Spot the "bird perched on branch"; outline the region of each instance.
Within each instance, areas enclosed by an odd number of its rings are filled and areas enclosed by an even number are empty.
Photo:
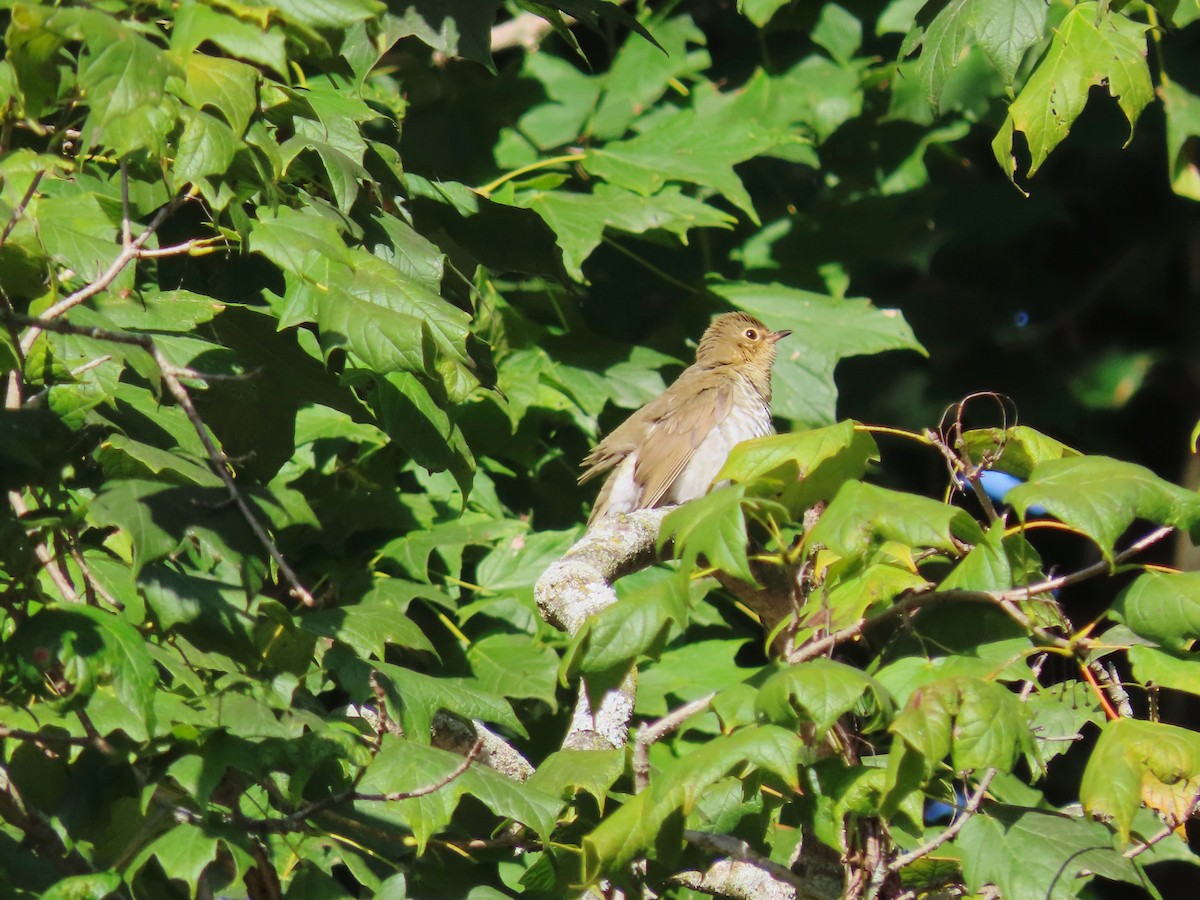
[[[578,480],[581,484],[611,470],[594,506],[588,525],[614,514],[684,502],[704,495],[736,443],[771,433],[771,371],[778,341],[792,332],[768,330],[759,320],[741,311],[721,315],[713,321],[700,340],[695,360],[664,393],[638,410],[599,443],[583,461],[585,470]]]

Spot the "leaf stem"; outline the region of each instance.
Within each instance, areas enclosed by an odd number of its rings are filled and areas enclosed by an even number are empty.
[[[932,446],[933,442],[925,435],[915,432],[889,426],[869,425],[855,422],[853,430],[868,433],[887,434],[906,438],[926,446]]]
[[[628,257],[667,283],[689,293],[699,295],[705,292],[671,275],[648,260],[604,234],[602,242]]]
[[[577,152],[548,158],[520,167],[505,174],[483,186],[474,189],[476,193],[488,198],[498,188],[509,181],[531,172],[557,165],[584,160],[587,154],[583,152]]]

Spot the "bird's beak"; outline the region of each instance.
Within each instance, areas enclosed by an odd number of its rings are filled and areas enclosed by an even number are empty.
[[[787,337],[792,334],[792,330],[773,331],[767,336],[771,343],[775,343],[782,339]]]

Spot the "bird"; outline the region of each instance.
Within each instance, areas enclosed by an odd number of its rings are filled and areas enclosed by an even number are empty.
[[[772,331],[746,312],[732,312],[719,315],[705,331],[698,345],[695,361],[661,394],[632,414],[606,437],[583,460],[584,470],[577,481],[582,484],[610,471],[600,491],[588,521],[589,528],[606,517],[636,510],[683,503],[706,494],[735,444],[771,433],[771,371],[776,357],[778,341],[791,334],[791,330]]]

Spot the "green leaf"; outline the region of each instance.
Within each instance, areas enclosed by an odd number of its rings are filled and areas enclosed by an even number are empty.
[[[745,645],[742,639],[696,640],[683,636],[660,654],[657,659],[639,668],[636,712],[640,715],[659,717],[667,715],[672,705],[670,701],[688,702],[709,694],[736,688],[763,670],[738,665],[736,657]]]
[[[372,656],[380,660],[385,659],[387,644],[433,653],[436,649],[418,625],[404,614],[407,602],[388,592],[376,591],[369,594],[357,603],[309,613],[300,617],[300,626],[316,634],[345,642],[365,658]]]
[[[703,556],[707,564],[721,569],[747,583],[755,583],[747,555],[748,538],[743,504],[746,499],[746,487],[742,485],[728,485],[690,502],[669,513],[663,520],[659,538],[660,546],[673,541],[672,554],[684,561],[685,567],[690,570],[696,566],[698,558]]]
[[[1030,478],[1035,467],[1043,461],[1080,456],[1079,452],[1052,438],[1027,426],[1013,426],[1007,429],[992,428],[964,431],[963,439],[969,459],[977,464],[986,460],[992,463],[991,467],[1023,479]]]
[[[738,0],[737,9],[760,28],[764,27],[781,7],[790,5],[791,0]]]
[[[906,773],[920,772],[920,781],[927,781],[944,758],[949,755],[954,772],[977,771],[993,767],[1006,772],[1011,770],[1021,756],[1033,751],[1033,739],[1029,729],[1028,712],[1017,696],[1002,685],[979,678],[959,676],[924,685],[911,695],[904,709],[891,724],[890,731],[904,744],[891,752],[889,763],[889,804],[893,806],[912,786]]]
[[[196,110],[202,110],[207,106],[219,112],[238,137],[245,133],[251,117],[257,109],[257,88],[260,74],[254,68],[234,60],[194,53],[186,58],[186,87],[181,97]]]
[[[629,593],[618,602],[590,618],[574,637],[563,659],[564,671],[589,675],[616,672],[616,681],[644,654],[654,655],[662,648],[672,625],[684,625],[687,620],[686,594],[676,579],[668,579]]]
[[[135,576],[146,563],[166,556],[178,546],[183,535],[169,532],[157,521],[153,511],[157,495],[168,489],[166,485],[137,480],[120,480],[106,485],[89,506],[87,513],[89,521],[98,528],[119,527],[128,537],[133,547],[133,571]]]
[[[275,9],[290,21],[309,26],[318,30],[340,30],[364,20],[375,18],[386,9],[385,5],[377,0],[340,0],[335,5],[319,0],[251,0],[247,5]]]
[[[560,750],[552,753],[538,765],[536,770],[527,782],[530,787],[552,796],[570,798],[578,790],[582,790],[594,797],[602,809],[609,791],[625,769],[625,754],[623,749],[606,750]]]
[[[1138,577],[1119,594],[1112,608],[1112,615],[1139,636],[1155,642],[1165,649],[1177,653],[1186,653],[1200,634],[1200,573],[1146,572]]]
[[[843,66],[848,65],[860,47],[862,38],[862,25],[859,19],[837,3],[826,3],[821,10],[811,32],[812,41],[827,50],[834,59]]]
[[[932,548],[955,554],[959,553],[956,539],[977,545],[986,537],[979,525],[965,510],[925,497],[891,490],[860,482],[847,482],[840,489],[807,538],[809,545],[820,544],[843,557],[863,553],[873,544],[885,541],[896,541],[913,548]]]
[[[175,826],[152,842],[140,855],[145,861],[156,859],[169,879],[177,879],[190,886],[198,884],[204,871],[217,855],[219,839],[200,826],[184,823]]]
[[[1128,842],[1134,817],[1142,803],[1181,822],[1200,785],[1200,734],[1173,725],[1122,718],[1107,723],[1087,763],[1080,788],[1080,799],[1089,815],[1101,815],[1111,818],[1123,842]]]
[[[414,36],[434,49],[448,56],[457,56],[478,62],[495,71],[491,55],[490,31],[495,22],[501,0],[413,0],[406,4],[403,12],[393,17],[393,34],[397,36]]]
[[[1040,0],[951,0],[930,23],[924,34],[918,72],[929,101],[935,112],[939,110],[944,88],[951,73],[965,58],[967,49],[976,41],[1000,73],[1006,85],[1011,84],[1026,51],[1042,39],[1047,17],[1046,4]]]
[[[662,229],[676,235],[686,245],[688,230],[700,227],[730,228],[735,220],[727,214],[685,194],[676,186],[668,186],[652,196],[644,196],[607,184],[598,184],[591,194],[565,192],[560,190],[520,192],[513,199],[513,204],[534,210],[555,233],[567,272],[578,281],[585,281],[582,270],[583,263],[600,243],[607,227],[638,235],[656,229]]]
[[[1200,99],[1174,80],[1164,80],[1159,88],[1166,117],[1166,137],[1169,171],[1172,189],[1178,194],[1193,200],[1200,200],[1200,159],[1196,159],[1196,142],[1200,135]]]
[[[925,352],[898,310],[877,310],[865,299],[838,299],[777,284],[764,285],[734,282],[711,282],[710,290],[734,306],[753,314],[774,330],[792,329],[793,334],[781,342],[772,380],[774,388],[773,413],[801,425],[816,426],[834,422],[837,391],[833,381],[833,371],[841,359],[852,356],[872,354],[892,349],[910,349]]]
[[[113,434],[101,445],[96,456],[106,476],[113,479],[130,478],[142,478],[176,484],[193,484],[208,487],[222,487],[224,482],[206,465],[188,460],[177,454],[148,445],[119,434]]]
[[[436,550],[453,574],[457,574],[463,548],[470,546],[483,546],[524,533],[529,528],[523,523],[511,520],[497,521],[488,516],[469,514],[452,521],[439,523],[431,528],[419,529],[389,542],[380,551],[381,557],[393,560],[411,576],[421,580],[429,580],[429,557]]]
[[[190,62],[197,58],[192,52],[208,40],[233,56],[266,66],[282,77],[287,77],[285,46],[286,37],[281,29],[265,27],[257,27],[250,22],[241,20],[223,10],[190,0],[186,0],[180,6],[174,20],[171,32],[171,49]],[[214,57],[204,57],[211,62],[225,62]]]
[[[351,656],[343,649],[335,648],[326,654],[325,663],[357,704],[372,704],[378,702],[369,681],[372,673],[378,673],[405,732],[412,741],[428,742],[432,719],[439,710],[445,709],[468,719],[476,719],[504,726],[524,735],[524,727],[516,717],[510,704],[494,693],[481,689],[472,679],[430,676],[401,666],[378,661],[367,662]]]
[[[688,16],[678,16],[667,20],[654,23],[654,37],[658,47],[645,40],[627,40],[616,55],[608,72],[601,80],[602,90],[597,107],[588,125],[588,130],[595,139],[608,140],[621,137],[632,123],[656,102],[677,79],[703,71],[712,63],[706,51],[689,51],[688,45],[705,45],[705,35]]]
[[[1129,658],[1133,668],[1134,677],[1144,685],[1183,691],[1200,695],[1200,659],[1181,659],[1151,647],[1139,645],[1129,648]]]
[[[582,166],[589,174],[647,197],[657,194],[670,182],[684,182],[715,190],[754,221],[759,221],[749,195],[733,167],[782,143],[799,140],[768,120],[767,111],[753,108],[752,101],[757,99],[751,92],[745,91],[733,97],[719,99],[708,105],[679,111],[649,131],[626,140],[613,142],[589,151],[582,159]]]
[[[1035,897],[1058,900],[1080,896],[1081,889],[1095,876],[1141,885],[1145,883],[1133,862],[1111,847],[1111,836],[1102,825],[1051,811],[992,805],[968,820],[953,844],[961,850],[963,871],[968,888],[980,892],[987,885],[995,885],[1004,897]]]
[[[558,655],[550,647],[535,644],[528,636],[498,634],[485,637],[472,643],[468,649],[467,656],[473,674],[483,689],[507,698],[541,700],[554,710],[556,706],[557,671],[559,662]]]
[[[878,448],[870,434],[857,429],[854,422],[848,420],[828,427],[752,439],[735,446],[714,481],[719,483],[727,478],[735,482],[749,482],[779,490],[779,499],[795,519],[815,501],[831,499],[844,482],[862,477],[869,461],[878,459]]]
[[[17,671],[25,684],[43,686],[47,673],[54,673],[59,685],[58,695],[85,701],[101,686],[111,685],[122,703],[133,712],[139,728],[129,736],[136,740],[146,740],[154,727],[153,698],[158,678],[156,666],[147,651],[143,637],[119,615],[80,605],[67,608],[45,608],[22,625],[4,646],[6,667]]]
[[[376,382],[378,395],[375,404],[380,413],[382,427],[417,463],[431,472],[451,471],[460,487],[464,500],[470,492],[475,461],[459,429],[416,377],[406,373],[393,373]]]
[[[136,296],[120,296],[112,293],[100,295],[91,302],[112,327],[138,331],[161,332],[191,332],[211,320],[226,308],[224,303],[212,297],[185,290],[170,290],[154,292],[141,292]]]
[[[1106,720],[1104,711],[1090,685],[1076,681],[1068,681],[1033,692],[1025,703],[1032,714],[1031,729],[1037,739],[1041,759],[1045,765],[1056,756],[1066,753],[1072,748],[1074,741],[1079,740],[1085,723],[1101,728]]]
[[[165,93],[167,79],[184,75],[174,58],[130,27],[112,20],[106,25],[98,25],[99,18],[91,18],[84,27],[88,49],[79,60],[78,83],[91,108],[83,129],[82,143],[87,147],[103,144],[123,154],[143,149],[160,152],[174,120]]]
[[[562,804],[558,798],[528,783],[521,784],[477,762],[439,789],[420,797],[391,801],[358,801],[359,807],[370,815],[408,825],[417,843],[417,852],[421,853],[429,839],[447,825],[462,796],[472,796],[499,816],[513,819],[529,827],[544,838],[549,836]],[[385,734],[382,739],[382,748],[371,763],[357,789],[366,794],[414,791],[442,782],[462,764],[463,758],[455,754]]]
[[[1030,507],[1041,506],[1061,521],[1093,539],[1107,559],[1111,559],[1115,543],[1136,519],[1146,519],[1156,524],[1190,528],[1200,519],[1200,495],[1165,481],[1144,467],[1099,456],[1045,460],[1036,466],[1028,482],[1011,488],[1005,499],[1024,519]]]
[[[1117,101],[1132,130],[1142,109],[1152,101],[1154,94],[1146,59],[1146,27],[1095,2],[1081,2],[1070,8],[1056,29],[1049,49],[1013,103],[992,145],[997,160],[1011,179],[1016,175],[1017,163],[1012,149],[1016,131],[1024,133],[1031,155],[1027,175],[1032,177],[1051,152],[1065,137],[1086,104],[1090,88],[1102,84]]]
[[[799,721],[811,722],[814,727],[812,741],[817,743],[842,716],[858,707],[860,701],[869,691],[872,696],[874,719],[888,719],[894,705],[890,695],[876,680],[855,668],[828,659],[818,658],[779,671],[768,679],[759,690],[755,710],[772,721],[792,725]]]
[[[69,876],[60,880],[41,894],[39,900],[102,900],[119,891],[122,883],[121,875],[116,872],[106,872]]]
[[[93,282],[112,264],[118,254],[116,223],[109,217],[93,194],[85,194],[80,196],[43,198],[38,202],[35,211],[38,234],[47,253],[59,264],[74,271],[77,276]]]

